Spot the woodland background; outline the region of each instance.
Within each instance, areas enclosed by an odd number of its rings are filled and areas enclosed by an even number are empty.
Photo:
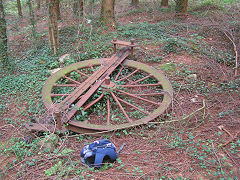
[[[240,5],[238,0],[140,0],[124,1],[115,0],[48,0],[44,1],[36,0],[0,0],[0,143],[0,178],[5,179],[152,179],[239,179],[240,155],[240,103],[239,88],[240,84],[239,73],[240,21]],[[114,132],[100,138],[108,138],[119,148],[123,142],[127,144],[117,161],[112,164],[105,164],[99,171],[83,166],[80,161],[80,152],[83,146],[99,138],[81,134],[76,134],[69,132],[60,135],[46,134],[35,138],[31,143],[26,143],[25,138],[28,132],[25,127],[31,120],[40,116],[45,111],[41,99],[41,90],[45,81],[51,74],[50,70],[84,60],[111,56],[113,52],[111,41],[115,37],[122,40],[136,39],[138,46],[134,54],[134,59],[162,70],[171,81],[174,91],[174,99],[172,105],[172,112],[166,115],[165,119],[157,119],[158,124],[149,124]],[[63,63],[59,63],[59,58],[66,54],[70,55]],[[173,118],[177,121],[170,122]]]

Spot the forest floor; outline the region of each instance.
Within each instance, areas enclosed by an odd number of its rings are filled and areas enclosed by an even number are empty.
[[[117,2],[116,16],[117,26],[109,28],[99,25],[96,17],[90,16],[79,24],[78,20],[69,15],[69,6],[62,7],[62,19],[59,23],[61,46],[57,55],[53,55],[48,48],[46,10],[42,7],[41,11],[37,12],[37,31],[39,39],[33,42],[29,25],[29,20],[19,21],[8,13],[9,29],[9,50],[14,63],[13,74],[0,73],[1,110],[0,133],[0,179],[160,179],[240,179],[240,98],[239,94],[240,82],[239,75],[234,77],[234,53],[231,41],[223,34],[229,30],[234,33],[238,27],[238,32],[240,24],[229,24],[221,20],[224,18],[232,22],[239,18],[239,14],[229,15],[217,6],[199,7],[191,10],[185,19],[176,19],[171,8],[163,10],[157,9],[154,4],[145,4],[136,8]],[[163,71],[173,86],[174,93],[171,111],[167,113],[165,117],[160,117],[151,123],[123,130],[116,131],[97,137],[88,135],[69,132],[59,135],[47,134],[37,137],[30,144],[24,141],[28,132],[25,125],[45,112],[41,97],[41,90],[44,83],[50,75],[49,70],[67,65],[82,60],[104,57],[109,57],[112,53],[111,41],[113,37],[124,40],[135,38],[138,45],[134,54],[134,59]],[[84,166],[80,161],[80,152],[85,145],[91,143],[100,138],[106,138],[112,141],[118,149],[122,144],[127,143],[114,164],[107,163],[98,170]],[[70,58],[62,64],[58,62],[59,57],[65,54],[70,54]],[[100,9],[95,7],[94,13],[98,13]],[[87,19],[91,19],[91,23],[87,23]]]

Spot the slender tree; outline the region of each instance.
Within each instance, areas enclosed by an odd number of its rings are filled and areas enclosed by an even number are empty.
[[[83,16],[84,4],[83,0],[74,0],[73,6],[73,10],[74,16],[78,17]]]
[[[139,0],[132,0],[131,3],[132,6],[138,6],[139,4]]]
[[[50,49],[52,49],[54,54],[56,54],[59,46],[59,36],[57,18],[58,18],[58,14],[57,9],[58,3],[57,1],[59,0],[49,0],[48,6],[49,18],[49,43]]]
[[[187,11],[188,4],[188,0],[176,0],[176,6],[175,10],[177,14],[184,15]]]
[[[114,10],[115,0],[102,0],[101,13],[101,20],[104,24],[109,26],[113,26],[115,25],[115,21]]]
[[[21,1],[19,0],[17,0],[17,4],[18,12],[19,17],[22,18],[22,12]]]
[[[167,8],[168,6],[168,0],[162,0],[161,3],[161,8]]]
[[[32,34],[35,40],[36,40],[37,37],[36,32],[36,24],[34,16],[34,12],[32,6],[32,0],[28,0],[27,3],[29,10],[29,14],[31,25],[32,30]]]
[[[6,26],[7,28],[5,17],[5,13],[3,5],[3,0],[0,0],[0,61],[6,69],[7,66],[8,68],[8,57],[7,48],[8,50],[7,41],[7,30]]]

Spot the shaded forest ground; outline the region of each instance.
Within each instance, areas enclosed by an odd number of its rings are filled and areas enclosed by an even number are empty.
[[[173,5],[168,9],[161,10],[155,2],[144,3],[138,8],[131,7],[127,2],[117,1],[116,12],[117,27],[106,28],[100,25],[97,19],[100,11],[99,4],[86,9],[86,19],[79,21],[68,14],[71,7],[65,1],[61,8],[62,19],[59,23],[60,29],[60,43],[61,47],[55,57],[48,48],[46,8],[43,6],[36,14],[38,39],[34,41],[31,35],[31,29],[29,19],[19,21],[16,16],[9,11],[7,15],[8,21],[9,46],[10,56],[13,65],[13,74],[9,75],[5,72],[0,72],[1,112],[0,130],[1,146],[1,157],[0,177],[7,179],[34,179],[38,178],[49,179],[65,178],[100,179],[210,179],[222,178],[239,179],[240,147],[240,104],[239,89],[240,83],[239,76],[234,76],[234,53],[231,42],[223,33],[231,29],[239,39],[239,15],[238,10],[239,4],[223,4],[208,3],[190,4],[189,14],[185,20],[176,19],[173,12]],[[174,89],[174,99],[172,105],[172,111],[163,118],[159,118],[153,123],[125,130],[110,133],[101,137],[110,139],[119,148],[123,143],[127,143],[115,164],[106,164],[99,171],[83,166],[80,162],[80,151],[84,145],[92,142],[99,138],[68,132],[62,136],[47,135],[27,144],[23,140],[27,132],[25,126],[31,120],[38,117],[45,111],[41,99],[41,89],[45,81],[50,75],[49,70],[67,65],[82,60],[104,57],[109,57],[113,51],[110,42],[115,37],[124,40],[135,38],[139,45],[135,52],[135,59],[162,70],[170,80]],[[57,60],[64,54],[70,54],[70,58],[61,63]],[[39,145],[41,141],[50,146]]]

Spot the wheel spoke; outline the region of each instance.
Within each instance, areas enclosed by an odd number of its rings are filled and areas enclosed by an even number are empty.
[[[144,81],[144,80],[149,78],[153,76],[151,75],[149,75],[143,78],[133,82],[132,84],[136,84],[142,81]]]
[[[119,85],[116,87],[145,87],[156,86],[160,86],[161,84],[162,83],[157,83],[155,84],[139,84],[137,85],[133,84]]]
[[[157,93],[151,93],[139,94],[135,94],[133,95],[140,96],[149,96],[162,95],[166,93],[164,92],[161,92]]]
[[[137,69],[128,75],[118,80],[119,81],[121,81],[133,75],[139,71],[139,69]]]
[[[114,99],[117,103],[119,107],[122,111],[124,115],[125,115],[127,119],[130,123],[133,122],[129,117],[124,109],[121,104],[118,100],[116,96],[115,96],[113,92],[110,92]]]
[[[104,95],[104,93],[102,93],[99,97],[91,102],[85,106],[83,110],[85,111],[95,104],[100,100],[101,100]]]
[[[161,105],[159,103],[146,99],[140,97],[130,93],[128,93],[124,91],[118,89],[116,90],[124,94],[138,99],[151,103],[157,105]]]
[[[72,79],[66,76],[63,76],[64,78],[69,80],[70,81],[75,83],[79,85],[82,84],[80,82]]]
[[[89,76],[84,73],[80,72],[79,70],[75,70],[75,72],[77,72],[79,74],[84,76],[88,78]]]
[[[115,80],[116,82],[121,73],[124,67],[123,65],[115,78]]]
[[[130,103],[121,99],[122,98],[117,97],[118,100],[136,109],[148,115],[149,114],[151,113],[145,111]]]

